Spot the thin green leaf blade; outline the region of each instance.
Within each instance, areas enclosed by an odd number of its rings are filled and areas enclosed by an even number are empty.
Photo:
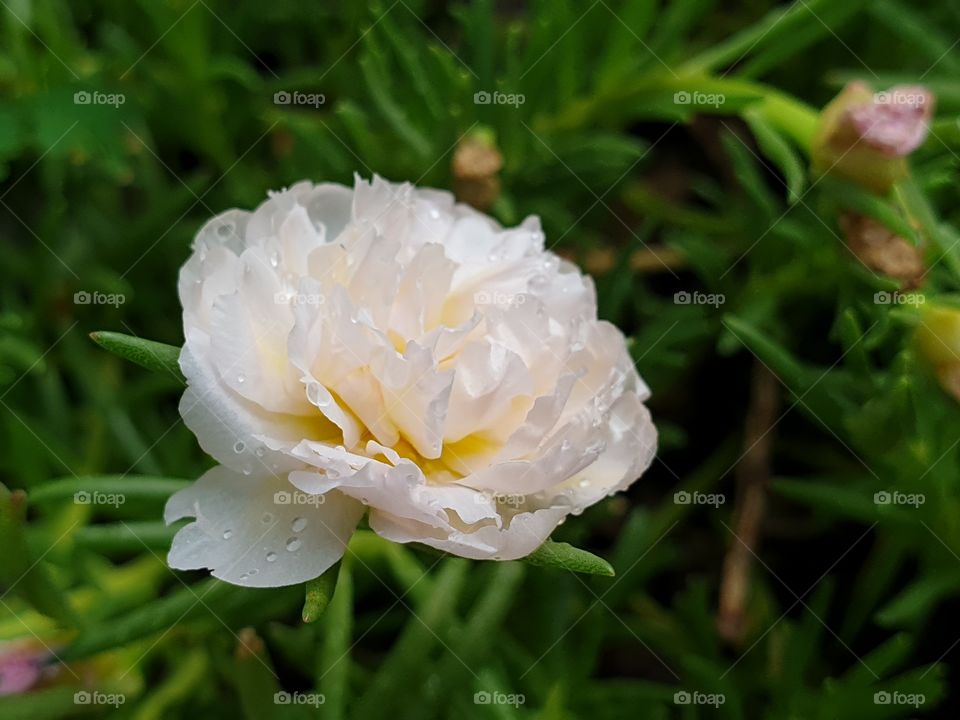
[[[179,365],[180,348],[163,343],[143,339],[119,333],[104,331],[90,333],[91,338],[99,345],[110,352],[150,370],[171,374],[182,382],[184,381]]]
[[[570,544],[548,540],[531,554],[522,559],[530,565],[559,568],[580,573],[612,577],[616,574],[609,562],[587,551],[575,547]]]

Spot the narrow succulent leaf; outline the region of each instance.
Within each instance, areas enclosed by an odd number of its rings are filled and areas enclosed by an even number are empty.
[[[89,335],[98,345],[115,354],[150,370],[171,374],[182,382],[184,381],[179,365],[180,348],[175,346],[114,332],[98,331]]]
[[[612,577],[616,574],[609,562],[587,551],[575,547],[570,544],[548,540],[530,555],[522,560],[532,565],[557,568],[579,573],[599,575]]]
[[[302,612],[302,620],[306,623],[311,623],[317,620],[326,609],[335,591],[337,577],[339,570],[339,564],[335,564],[323,574],[305,583],[305,600]]]

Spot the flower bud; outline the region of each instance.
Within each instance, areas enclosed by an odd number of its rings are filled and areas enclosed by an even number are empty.
[[[812,146],[813,171],[819,175],[829,173],[849,179],[882,194],[907,173],[906,157],[921,145],[927,137],[935,100],[931,92],[923,86],[896,86],[886,91],[875,92],[865,83],[856,81],[850,83],[822,112]]]
[[[839,224],[847,245],[851,252],[866,266],[872,270],[898,280],[903,288],[908,289],[918,287],[922,282],[926,268],[923,259],[923,249],[891,231],[883,224],[868,216],[850,212],[845,212],[840,215]]]
[[[458,199],[478,209],[483,210],[490,208],[500,195],[501,184],[498,174],[503,165],[503,158],[495,143],[492,133],[484,131],[479,131],[464,138],[455,150],[452,162],[452,169],[454,190]]]
[[[922,312],[915,339],[920,352],[932,365],[939,381],[945,391],[960,401],[960,309],[942,305],[932,305]]]

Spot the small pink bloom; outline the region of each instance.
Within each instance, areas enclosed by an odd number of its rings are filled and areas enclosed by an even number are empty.
[[[850,107],[847,112],[847,118],[862,141],[871,147],[890,157],[905,157],[922,145],[929,131],[929,123],[933,108],[933,95],[923,86],[904,86],[894,87],[886,91],[875,93],[871,102]]]

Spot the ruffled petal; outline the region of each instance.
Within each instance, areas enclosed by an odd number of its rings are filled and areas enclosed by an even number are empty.
[[[175,537],[168,558],[169,566],[178,570],[210,569],[215,577],[234,584],[252,587],[276,587],[301,583],[319,576],[342,557],[350,537],[364,512],[363,505],[334,491],[320,496],[298,494],[285,478],[267,474],[239,474],[219,465],[206,473],[192,485],[171,497],[164,512],[167,523],[186,517],[194,517],[195,521],[182,528]]]

